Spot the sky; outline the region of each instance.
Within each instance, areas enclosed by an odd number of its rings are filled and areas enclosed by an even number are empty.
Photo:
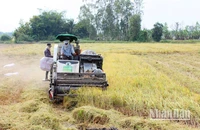
[[[187,25],[195,25],[197,21],[198,22],[200,23],[200,0],[143,0],[144,2],[144,13],[142,17],[142,24],[143,28],[146,28],[151,29],[156,22],[165,23],[165,21],[168,25],[169,29],[173,29],[176,22],[179,22],[182,27],[186,26]]]
[[[46,10],[55,10],[60,11],[58,12],[65,11],[66,13],[66,17],[75,19],[76,22],[79,13],[80,7],[83,3],[88,0],[2,0],[0,3],[0,32],[11,32],[15,30],[15,29],[19,27],[19,21],[22,20],[25,22],[28,22],[30,18],[34,16],[39,14],[39,9]],[[166,21],[167,25],[168,23],[169,29],[174,27],[175,22],[179,22],[183,26],[190,25],[194,25],[197,21],[200,22],[200,0],[143,0],[143,7],[142,24],[142,28],[144,28],[151,29],[156,22],[165,23]]]

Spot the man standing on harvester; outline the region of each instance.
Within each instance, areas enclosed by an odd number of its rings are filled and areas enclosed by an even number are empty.
[[[74,48],[71,44],[71,41],[67,40],[64,41],[64,45],[63,45],[61,50],[61,54],[63,58],[64,59],[73,60],[73,55],[77,55],[76,54],[74,50]]]

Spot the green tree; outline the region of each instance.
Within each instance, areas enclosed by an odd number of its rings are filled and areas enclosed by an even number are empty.
[[[88,38],[89,36],[89,34],[86,23],[83,21],[79,21],[74,27],[74,34],[80,37],[81,38]]]
[[[75,24],[73,19],[68,19],[64,24],[63,26],[64,30],[62,28],[63,32],[62,30],[63,33],[68,33],[72,34],[74,29]]]
[[[167,23],[164,23],[163,30],[163,35],[164,39],[172,39],[171,35],[170,34],[170,30],[169,32]]]
[[[115,26],[114,35],[114,36],[116,40],[121,40],[121,39],[120,36],[121,38],[120,31],[120,27],[119,22],[118,20]]]
[[[32,35],[35,41],[36,40],[45,40],[50,36],[54,36],[60,33],[65,33],[67,32],[67,28],[65,28],[66,23],[66,19],[64,19],[64,12],[60,12],[60,13],[56,11],[43,11],[40,15],[36,16],[33,16],[30,20],[30,25],[32,29]]]
[[[152,37],[154,41],[159,42],[161,39],[163,32],[163,25],[162,24],[157,22],[155,25],[154,23],[154,27],[152,31]]]
[[[121,19],[120,24],[120,40],[127,40],[128,39],[127,32],[127,25],[123,19]]]
[[[148,39],[148,34],[147,30],[141,30],[139,34],[139,36],[137,40],[140,42],[146,42],[150,39]]]
[[[94,15],[92,11],[93,7],[94,9],[94,4],[86,4],[88,5],[84,5],[80,7],[80,12],[78,18],[80,21],[83,20],[88,20],[88,21],[91,25],[94,21]]]
[[[75,25],[73,19],[65,19],[64,14],[64,12],[50,11],[42,11],[40,15],[34,16],[31,18],[29,22],[25,23],[22,22],[24,21],[20,21],[20,27],[15,30],[13,35],[15,38],[15,40],[16,42],[21,41],[31,41],[36,40],[34,41],[45,40],[54,40],[56,35],[62,33],[73,33],[73,29]]]
[[[129,35],[129,39],[133,41],[135,41],[139,38],[139,34],[141,29],[141,19],[140,15],[133,15],[130,19]]]
[[[90,27],[88,29],[89,35],[89,39],[94,40],[97,38],[97,32],[95,27],[91,24],[87,27]]]
[[[195,39],[199,39],[200,37],[200,25],[197,21],[195,27],[194,25],[193,38]]]
[[[32,29],[30,25],[30,23],[26,22],[25,24],[21,19],[19,24],[21,25],[14,31],[13,35],[15,39],[15,41],[16,43],[20,41],[33,41],[32,34]]]
[[[1,41],[10,41],[11,39],[11,37],[9,35],[5,34],[3,34],[0,38]]]
[[[86,4],[88,5],[83,5],[80,9],[80,13],[78,17],[79,19],[79,25],[81,22],[83,26],[84,25],[87,30],[87,31],[86,35],[87,33],[89,34],[87,38],[92,39],[96,39],[97,35],[97,31],[95,27],[95,19],[92,11],[90,11],[94,8],[94,4]],[[77,31],[77,27],[76,25],[76,29]]]
[[[134,5],[135,3],[129,0],[115,0],[114,7],[114,12],[116,20],[117,21],[116,24],[118,24],[120,28],[118,34],[119,34],[120,40],[129,40],[129,27],[130,22],[129,22],[131,17],[135,14],[135,5]]]
[[[185,30],[181,30],[183,29],[179,30],[178,35],[179,40],[186,40],[188,35],[187,31]]]
[[[105,12],[104,16],[105,15],[102,22],[102,28],[104,35],[106,38],[106,39],[111,40],[115,39],[114,38],[115,28],[115,18],[112,5],[110,4],[108,4],[106,8]]]
[[[141,15],[143,12],[142,10],[143,6],[143,0],[134,0],[134,4],[135,6],[134,10],[135,14]]]
[[[134,14],[140,15],[142,12],[142,1],[144,0],[137,0],[133,1],[129,0],[95,0],[88,2],[83,6],[82,5],[81,10],[79,16],[80,19],[88,19],[88,22],[95,27],[98,35],[102,37],[102,39],[106,39],[115,40],[115,39],[120,40],[129,40],[129,35],[130,19]],[[138,34],[139,36],[139,32],[138,30]]]

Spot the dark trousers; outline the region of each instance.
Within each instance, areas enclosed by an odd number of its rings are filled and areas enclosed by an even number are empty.
[[[46,71],[45,78],[46,79],[48,79],[48,75],[49,71]]]
[[[63,55],[63,59],[68,60],[73,60],[73,56],[69,56]]]

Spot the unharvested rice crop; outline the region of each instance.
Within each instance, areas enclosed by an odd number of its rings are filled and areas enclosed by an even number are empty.
[[[117,128],[121,130],[140,129],[152,130],[185,129],[199,129],[200,117],[200,44],[155,44],[117,43],[113,44],[103,43],[85,44],[81,44],[82,50],[93,50],[100,54],[104,57],[103,69],[106,74],[109,85],[108,89],[104,91],[98,88],[89,88],[85,87],[75,91],[78,96],[73,98],[65,97],[64,102],[60,104],[52,104],[48,99],[47,91],[49,86],[47,82],[42,81],[46,72],[39,69],[39,62],[43,55],[43,51],[45,48],[45,44],[22,44],[0,45],[0,55],[1,59],[0,66],[0,76],[1,80],[0,85],[0,129],[23,130],[51,130],[81,129],[92,128]],[[187,121],[167,121],[149,120],[150,109],[167,110],[189,110],[191,113],[191,120]],[[17,72],[20,74],[7,77],[3,75],[10,72]],[[14,67],[3,68],[3,66],[11,63],[15,63]]]

